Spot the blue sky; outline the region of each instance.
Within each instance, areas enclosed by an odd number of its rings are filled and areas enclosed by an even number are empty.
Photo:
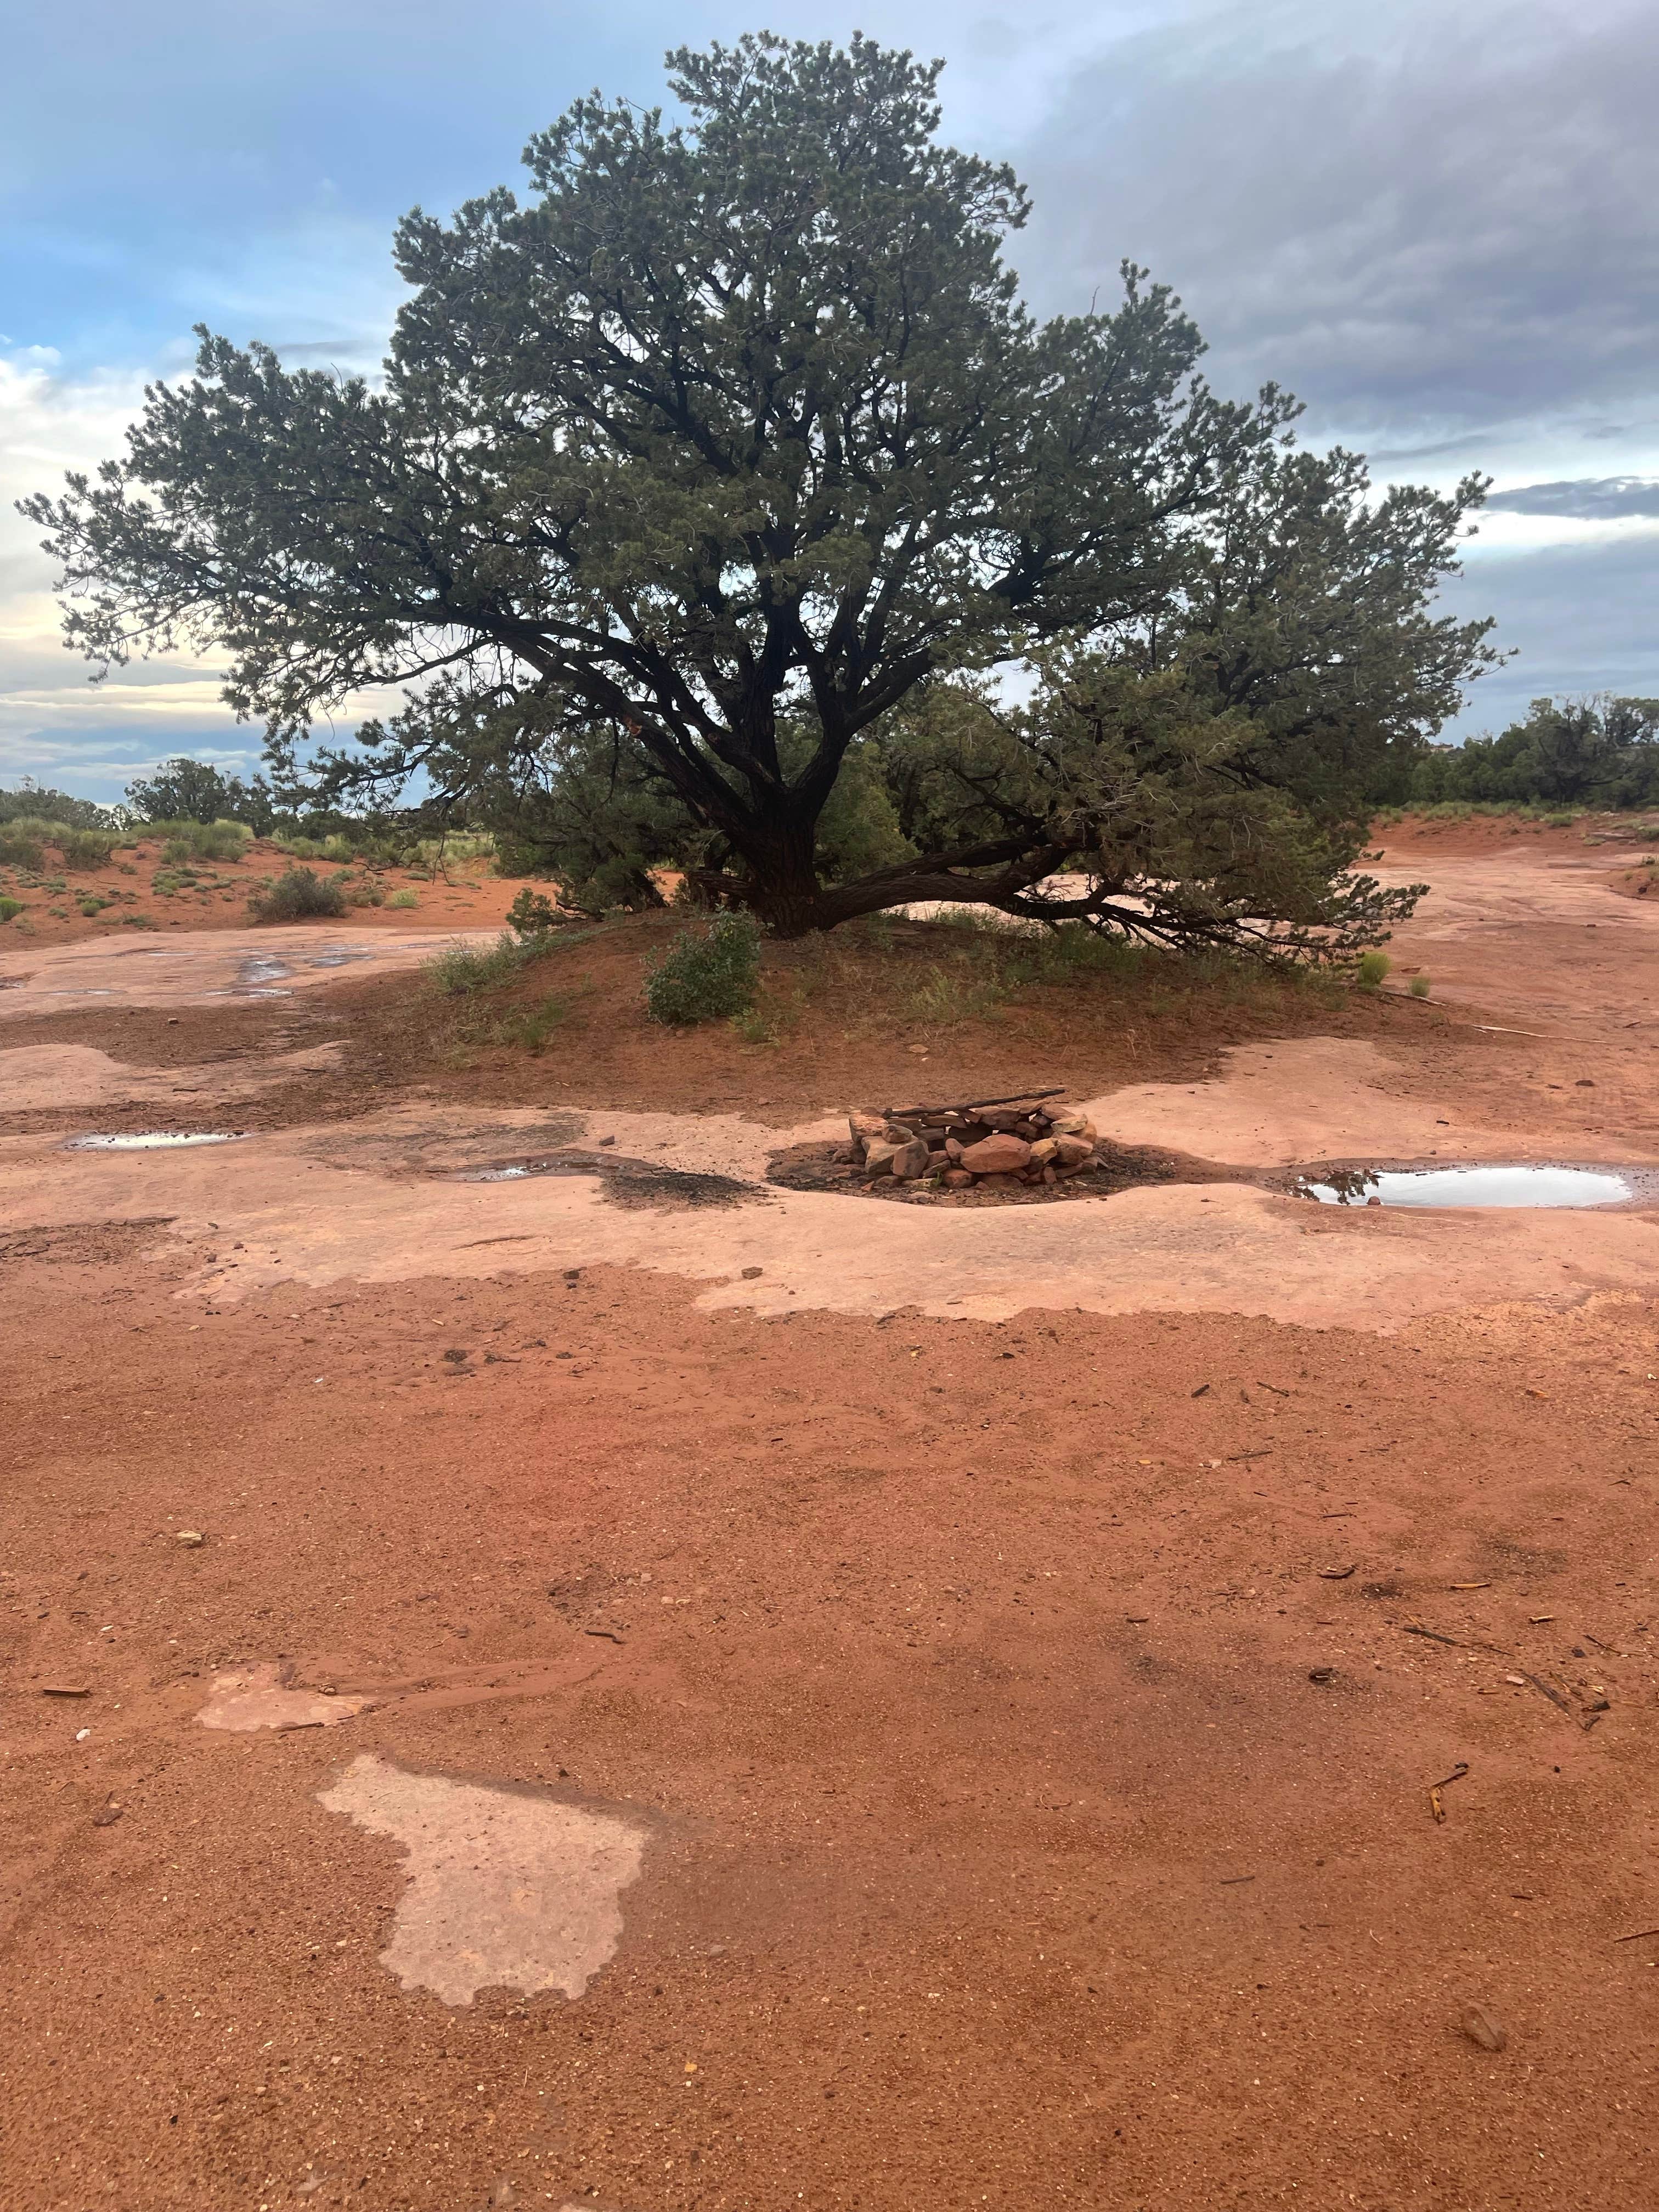
[[[1181,291],[1212,342],[1212,380],[1242,392],[1271,375],[1309,402],[1308,435],[1361,445],[1383,477],[1445,481],[1477,466],[1501,489],[1454,594],[1459,608],[1495,613],[1516,659],[1476,690],[1461,727],[1497,726],[1538,692],[1605,688],[1659,693],[1659,15],[1630,0],[1251,1],[1079,0],[1023,8],[898,0],[863,6],[553,0],[267,0],[258,10],[177,0],[4,0],[0,128],[0,782],[24,773],[101,798],[172,750],[252,766],[258,740],[218,705],[214,670],[180,662],[135,668],[96,691],[56,639],[50,568],[9,501],[118,449],[146,379],[187,367],[194,322],[276,343],[288,359],[372,369],[398,299],[387,249],[395,216],[417,202],[438,210],[517,173],[524,139],[588,86],[657,100],[665,47],[766,26],[798,36],[872,35],[946,57],[946,130],[957,142],[1013,160],[1034,192],[1037,213],[1015,257],[1040,310],[1083,307],[1127,252]]]

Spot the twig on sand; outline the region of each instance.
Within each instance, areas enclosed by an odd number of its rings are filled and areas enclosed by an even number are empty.
[[[1465,1777],[1469,1770],[1468,1762],[1459,1761],[1449,1775],[1430,1788],[1429,1795],[1431,1814],[1437,1823],[1443,1822],[1445,1812],[1441,1795],[1442,1790],[1454,1782]]]

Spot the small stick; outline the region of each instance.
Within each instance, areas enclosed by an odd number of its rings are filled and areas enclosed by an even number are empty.
[[[1448,1776],[1430,1788],[1429,1795],[1431,1814],[1437,1823],[1443,1822],[1445,1813],[1441,1796],[1442,1790],[1454,1782],[1465,1777],[1469,1771],[1468,1762],[1459,1761]]]
[[[1659,1936],[1659,1928],[1654,1928],[1622,1936],[1613,1940],[1620,1943],[1632,1942]]]
[[[1218,1886],[1237,1886],[1251,1882],[1256,1878],[1255,1875],[1251,1874],[1242,1876],[1228,1878],[1221,1878]]]

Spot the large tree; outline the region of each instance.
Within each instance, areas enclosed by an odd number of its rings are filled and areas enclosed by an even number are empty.
[[[380,386],[302,370],[204,333],[195,380],[152,390],[125,459],[29,507],[65,568],[70,638],[102,664],[185,643],[229,652],[231,703],[265,720],[278,752],[366,688],[404,685],[408,702],[331,786],[516,773],[608,744],[705,836],[721,889],[791,933],[921,896],[965,897],[1036,914],[1049,871],[1097,848],[1077,808],[1007,810],[850,879],[826,881],[819,827],[850,759],[926,690],[1087,639],[1112,662],[1153,677],[1176,667],[1196,713],[1230,717],[1225,775],[1334,825],[1344,818],[1356,759],[1438,721],[1481,658],[1480,626],[1432,622],[1425,611],[1477,487],[1370,501],[1358,464],[1291,452],[1291,402],[1271,388],[1249,406],[1218,399],[1196,373],[1200,339],[1170,291],[1129,266],[1114,311],[1036,322],[1001,255],[1027,204],[1012,173],[938,143],[937,69],[857,38],[848,50],[759,38],[669,57],[683,124],[592,95],[529,145],[533,199],[497,190],[444,223],[416,210],[398,229],[397,263],[410,287]],[[1336,839],[1325,888],[1340,902],[1346,850]]]

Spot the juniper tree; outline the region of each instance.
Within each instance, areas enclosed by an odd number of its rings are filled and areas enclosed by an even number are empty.
[[[150,390],[124,459],[27,507],[64,565],[69,638],[101,665],[187,646],[228,654],[230,704],[265,721],[276,758],[367,689],[403,685],[405,706],[322,769],[332,798],[435,774],[456,787],[606,738],[702,838],[714,890],[793,933],[918,897],[963,897],[1036,914],[1050,867],[1095,850],[1086,775],[1056,811],[1035,788],[858,874],[827,880],[820,833],[847,768],[927,693],[1085,641],[1109,665],[1181,679],[1201,714],[1226,717],[1232,787],[1274,791],[1306,831],[1293,906],[1340,901],[1349,757],[1439,721],[1483,655],[1480,626],[1436,622],[1425,611],[1477,487],[1371,501],[1356,464],[1291,454],[1291,401],[1271,387],[1249,404],[1218,398],[1199,374],[1200,335],[1170,290],[1130,265],[1110,311],[1036,319],[1003,253],[1028,207],[1012,171],[939,143],[936,65],[857,37],[846,50],[759,36],[668,57],[680,121],[591,94],[529,143],[530,197],[495,190],[444,222],[416,210],[397,229],[396,262],[409,287],[380,382],[283,368],[274,352],[204,333],[194,378]]]

